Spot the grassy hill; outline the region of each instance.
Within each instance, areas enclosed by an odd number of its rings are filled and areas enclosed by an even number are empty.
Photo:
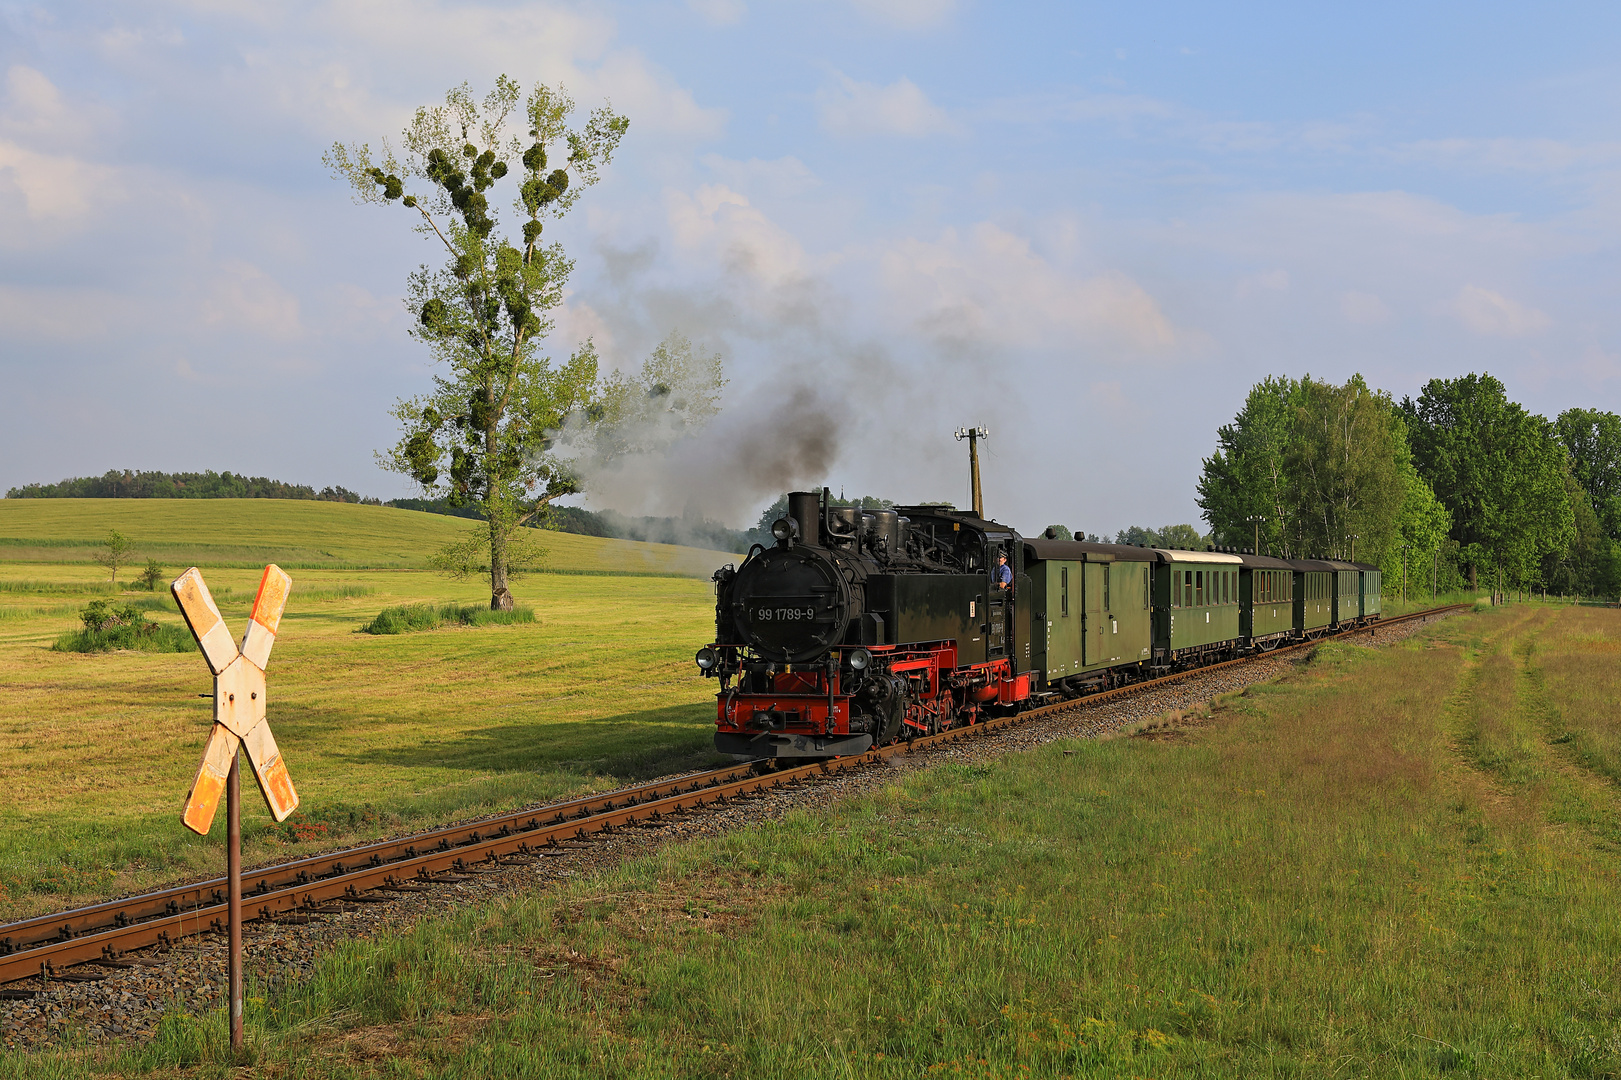
[[[272,560],[287,568],[421,568],[428,554],[474,527],[477,523],[418,511],[343,503],[285,500],[0,499],[0,562],[87,562],[110,529],[134,539],[139,552],[169,566],[258,566]],[[550,556],[547,569],[616,573],[675,573],[704,577],[736,555],[667,545],[549,532],[543,533]]]

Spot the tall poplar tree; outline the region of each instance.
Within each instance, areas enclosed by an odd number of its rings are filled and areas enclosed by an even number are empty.
[[[437,564],[455,573],[489,572],[492,609],[511,609],[508,570],[536,559],[535,545],[519,541],[513,530],[556,498],[579,491],[573,472],[553,447],[569,416],[592,414],[601,405],[597,358],[588,341],[557,366],[541,350],[572,265],[558,243],[541,244],[544,224],[567,213],[610,161],[629,123],[607,106],[591,111],[583,126],[569,127],[576,105],[563,89],[537,85],[527,94],[504,74],[480,103],[465,83],[447,93],[444,105],[420,107],[404,131],[399,154],[386,142],[375,159],[368,144],[334,144],[323,160],[366,203],[401,205],[416,220],[416,230],[444,250],[445,260],[437,269],[424,266],[411,276],[407,304],[415,320],[413,334],[443,367],[430,394],[400,402],[394,411],[404,431],[399,442],[380,457],[385,466],[414,478],[428,494],[480,509],[488,527],[476,541],[450,546],[437,555]],[[517,232],[501,230],[493,189],[510,175]]]

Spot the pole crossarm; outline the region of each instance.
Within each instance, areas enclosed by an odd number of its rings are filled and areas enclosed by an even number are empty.
[[[224,792],[239,746],[245,750],[269,810],[279,823],[295,811],[300,801],[266,718],[266,669],[291,586],[291,578],[275,564],[266,566],[241,645],[234,640],[197,567],[191,567],[171,584],[171,590],[215,678],[213,724],[181,819],[188,829],[206,836]]]

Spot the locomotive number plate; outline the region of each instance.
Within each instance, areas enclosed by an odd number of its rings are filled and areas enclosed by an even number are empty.
[[[811,621],[816,619],[818,613],[813,606],[756,606],[751,611],[751,619],[755,622],[782,622]]]

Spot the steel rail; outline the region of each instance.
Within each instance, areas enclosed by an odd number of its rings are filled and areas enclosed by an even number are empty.
[[[1226,668],[1315,647],[1322,642],[1471,607],[1462,603],[1409,614],[1263,652],[1169,674],[845,757],[762,774],[745,764],[509,813],[243,872],[243,902],[247,921],[307,913],[332,913],[331,901],[358,903],[386,899],[373,893],[415,891],[431,883],[447,883],[516,860],[525,861],[563,854],[565,842],[582,840],[639,821],[659,821],[668,816],[857,769],[935,745],[991,735],[1013,725],[1131,695]],[[125,952],[154,945],[168,945],[185,936],[224,929],[226,916],[225,879],[221,877],[0,926],[0,984],[37,976],[52,979],[73,965],[94,962],[117,965]]]

